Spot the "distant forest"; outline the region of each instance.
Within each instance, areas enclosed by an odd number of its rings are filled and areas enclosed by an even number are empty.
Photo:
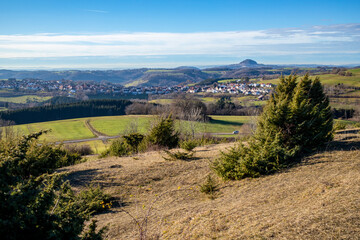
[[[39,122],[60,120],[67,119],[87,117],[103,116],[124,115],[125,113],[125,108],[129,105],[133,103],[128,100],[90,100],[80,102],[46,106],[36,107],[12,111],[8,111],[0,112],[0,119],[5,120],[12,121],[16,124],[23,124]]]

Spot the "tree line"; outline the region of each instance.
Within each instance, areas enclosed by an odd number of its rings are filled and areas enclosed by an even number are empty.
[[[124,115],[125,113],[125,108],[131,104],[132,102],[128,100],[106,100],[93,100],[55,105],[43,106],[23,109],[11,111],[5,111],[0,113],[0,118],[4,120],[15,122],[15,124],[25,124],[39,122],[60,120],[67,119],[87,117],[103,116]]]

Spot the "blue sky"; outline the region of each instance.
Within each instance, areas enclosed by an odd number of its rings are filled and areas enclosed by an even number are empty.
[[[40,69],[47,68],[99,68],[173,67],[184,65],[218,65],[238,62],[246,58],[251,58],[261,63],[282,64],[302,63],[333,64],[360,64],[360,1],[350,0],[336,1],[332,0],[322,1],[297,1],[255,0],[251,1],[217,0],[166,1],[160,0],[121,0],[83,1],[69,0],[23,1],[14,0],[0,2],[0,68]]]

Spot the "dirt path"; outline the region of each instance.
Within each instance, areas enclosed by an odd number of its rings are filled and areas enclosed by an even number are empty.
[[[102,137],[109,136],[96,130],[90,123],[90,119],[86,119],[88,120],[85,120],[85,125],[95,136],[100,137]]]
[[[90,119],[86,119],[88,120],[85,120],[85,125],[96,137],[94,138],[80,139],[61,141],[55,142],[55,144],[59,144],[62,143],[66,144],[73,143],[77,143],[84,142],[101,140],[102,141],[105,143],[110,139],[118,138],[120,137],[119,135],[115,136],[109,136],[103,133],[96,130],[90,123]]]

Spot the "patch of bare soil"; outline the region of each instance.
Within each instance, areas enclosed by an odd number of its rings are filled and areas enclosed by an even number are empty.
[[[140,154],[132,157],[95,159],[84,163],[62,169],[70,173],[69,178],[74,187],[81,188],[91,183],[102,185],[104,191],[119,199],[120,205],[94,217],[98,220],[99,226],[109,225],[107,239],[140,239],[140,233],[148,239],[360,239],[360,137],[358,133],[347,133],[343,135],[338,135],[336,140],[329,145],[326,151],[318,153],[306,158],[300,164],[276,174],[258,178],[224,182],[216,177],[220,189],[213,201],[199,191],[199,185],[204,182],[208,174],[212,172],[208,163],[217,158],[220,150],[224,150],[234,144],[222,144],[196,148],[195,160],[190,161],[165,161],[162,157],[164,152],[152,152]],[[147,225],[142,221],[147,218]],[[134,220],[138,219],[138,225]]]

